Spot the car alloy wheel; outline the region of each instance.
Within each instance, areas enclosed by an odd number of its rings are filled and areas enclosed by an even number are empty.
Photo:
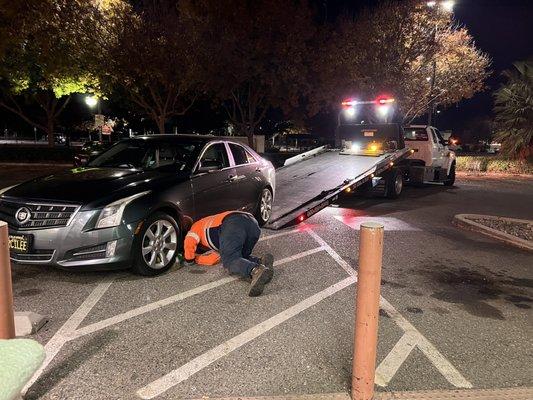
[[[167,267],[169,263],[173,258],[176,252],[177,246],[177,233],[175,228],[169,221],[163,220],[155,220],[148,228],[143,236],[141,248],[143,260],[149,268],[158,270]]]
[[[259,210],[262,221],[266,223],[270,218],[272,211],[272,194],[270,190],[268,189],[264,189],[261,196],[260,205],[260,210]]]

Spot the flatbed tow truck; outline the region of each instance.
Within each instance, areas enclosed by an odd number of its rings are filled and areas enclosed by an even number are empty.
[[[325,146],[286,160],[285,165],[276,171],[277,190],[271,219],[265,227],[275,230],[298,224],[335,202],[343,192],[348,193],[360,190],[369,191],[390,198],[397,198],[401,193],[404,182],[416,183],[433,182],[453,183],[455,176],[455,155],[447,149],[443,142],[437,147],[438,138],[432,127],[416,126],[406,135],[402,126],[396,123],[372,124],[352,124],[339,122],[338,131],[339,149],[327,149]],[[389,104],[391,100],[384,102],[379,99],[371,103],[379,105]],[[420,160],[419,154],[425,158]]]

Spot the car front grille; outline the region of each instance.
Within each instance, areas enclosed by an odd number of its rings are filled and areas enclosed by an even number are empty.
[[[18,230],[26,230],[59,227],[67,226],[70,221],[81,206],[70,204],[42,203],[34,202],[30,202],[12,199],[0,199],[0,220],[4,220],[12,227]],[[29,212],[29,216],[27,220],[23,221],[17,220],[17,213],[22,211],[23,212]]]
[[[20,263],[29,262],[50,262],[52,259],[54,254],[54,250],[33,250],[32,253],[23,253],[25,254],[11,252],[10,258],[15,261]]]

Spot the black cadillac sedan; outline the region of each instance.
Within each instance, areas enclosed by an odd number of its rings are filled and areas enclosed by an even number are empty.
[[[181,245],[184,216],[191,216],[194,220],[216,213],[229,210],[245,210],[253,213],[261,225],[270,218],[275,190],[275,173],[273,165],[246,146],[236,142],[210,137],[179,135],[155,135],[124,140],[114,145],[85,166],[38,178],[0,191],[0,219],[8,222],[11,257],[13,261],[26,264],[48,264],[71,269],[104,269],[131,267],[135,272],[145,275],[155,275],[168,269],[174,264]]]

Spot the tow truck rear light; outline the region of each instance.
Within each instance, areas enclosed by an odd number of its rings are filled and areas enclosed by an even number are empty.
[[[305,214],[304,216],[303,214],[299,216],[298,219],[299,222],[303,222],[305,219]]]

